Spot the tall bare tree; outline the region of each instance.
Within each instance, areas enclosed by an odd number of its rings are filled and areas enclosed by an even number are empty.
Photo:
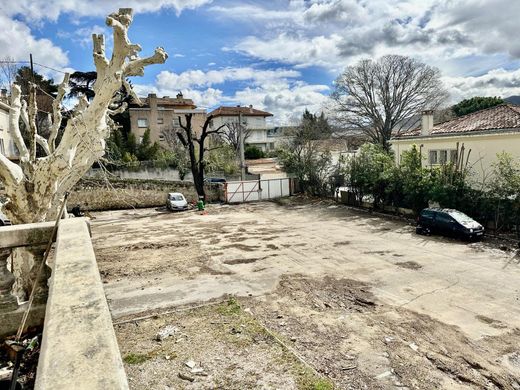
[[[143,59],[138,56],[141,46],[130,42],[128,38],[128,29],[133,20],[131,9],[120,9],[118,13],[109,14],[105,23],[113,28],[113,50],[110,58],[106,58],[104,35],[93,34],[93,55],[98,77],[93,88],[96,95],[90,102],[82,95],[67,122],[60,140],[56,137],[62,125],[62,103],[69,81],[69,74],[65,74],[64,79],[57,89],[57,94],[52,103],[52,110],[49,137],[42,136],[37,126],[37,86],[31,82],[28,86],[28,103],[22,97],[22,89],[17,83],[12,84],[9,121],[9,130],[20,155],[20,160],[18,164],[10,160],[0,152],[0,181],[4,184],[7,203],[0,205],[0,209],[5,212],[14,223],[27,223],[51,220],[55,219],[64,196],[88,170],[94,162],[104,155],[106,142],[110,132],[111,115],[115,115],[125,108],[126,104],[117,108],[118,92],[123,85],[138,103],[137,97],[126,80],[126,76],[136,76],[143,75],[145,66],[166,61],[167,53],[161,48],[157,48],[152,56]],[[26,296],[44,254],[32,249],[17,248],[14,254],[14,273],[17,280],[15,290],[20,297]],[[28,143],[24,141],[20,128],[20,119],[29,131]],[[36,144],[43,150],[44,156],[39,157],[36,153]]]
[[[4,184],[8,202],[2,208],[14,223],[25,223],[43,221],[55,218],[64,194],[88,171],[94,161],[102,157],[105,152],[105,140],[109,135],[109,117],[123,110],[127,105],[114,109],[114,97],[123,85],[138,103],[139,100],[125,78],[144,74],[144,67],[151,64],[163,63],[168,56],[162,48],[157,48],[153,56],[146,58],[139,58],[140,46],[129,41],[127,32],[133,18],[131,9],[120,9],[118,13],[110,14],[106,20],[107,25],[112,27],[114,45],[110,60],[105,55],[105,43],[103,35],[93,34],[94,60],[98,77],[94,85],[95,97],[89,102],[84,96],[80,99],[65,127],[61,140],[57,143],[56,139],[62,120],[61,104],[70,78],[67,73],[58,89],[57,95],[52,105],[52,121],[48,139],[39,134],[36,122],[37,105],[36,100],[36,86],[31,84],[29,90],[29,103],[23,100],[20,86],[13,84],[11,95],[10,132],[20,154],[20,164],[14,163],[0,153],[0,179]],[[22,139],[19,123],[20,118],[31,132],[28,144]],[[45,157],[36,157],[36,143],[43,149]]]
[[[363,132],[374,143],[382,145],[385,149],[389,149],[389,139],[396,134],[415,125],[417,116],[424,109],[436,109],[444,102],[448,95],[441,82],[439,70],[412,58],[398,55],[387,55],[375,61],[370,59],[362,60],[355,65],[347,67],[337,79],[332,97],[335,102],[335,112],[337,121],[341,123],[343,127]]]
[[[226,130],[222,132],[221,137],[225,142],[229,143],[236,152],[238,152],[240,143],[240,130],[244,131],[243,132],[243,137],[245,141],[251,134],[251,130],[241,124],[237,121],[235,122],[230,122],[226,123]]]
[[[204,176],[207,163],[205,159],[205,153],[212,149],[205,143],[211,135],[221,135],[226,125],[226,123],[213,130],[208,130],[210,124],[214,116],[211,115],[207,117],[204,123],[199,137],[196,136],[192,128],[192,114],[185,114],[185,123],[184,124],[179,115],[179,123],[183,131],[177,132],[177,136],[188,152],[190,160],[190,166],[193,177],[194,183],[198,196],[205,201],[206,199],[204,184]],[[218,148],[221,146],[215,146]]]

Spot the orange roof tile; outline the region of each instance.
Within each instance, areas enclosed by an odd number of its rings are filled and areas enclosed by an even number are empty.
[[[265,117],[274,116],[271,113],[253,108],[253,107],[242,106],[236,107],[229,107],[221,106],[209,113],[210,116],[218,117],[219,116],[236,116],[240,113],[245,116],[260,116]]]
[[[502,104],[472,113],[444,122],[434,125],[430,136],[437,136],[487,131],[514,130],[520,132],[520,106],[509,104]],[[421,128],[418,127],[412,130],[404,132],[393,138],[401,138],[421,136]]]

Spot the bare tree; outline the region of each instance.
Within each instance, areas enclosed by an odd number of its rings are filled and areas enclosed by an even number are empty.
[[[164,62],[168,56],[162,48],[157,48],[153,56],[146,58],[139,58],[140,45],[130,43],[127,33],[132,20],[132,9],[120,9],[118,13],[113,13],[106,18],[106,25],[113,27],[113,40],[114,44],[110,60],[105,55],[105,43],[103,35],[93,34],[93,55],[98,77],[94,86],[95,96],[90,102],[83,95],[68,119],[60,141],[56,140],[62,123],[62,103],[69,81],[69,73],[65,75],[51,106],[49,137],[43,137],[37,126],[37,85],[30,83],[28,93],[29,97],[28,102],[22,99],[21,87],[16,84],[12,84],[9,120],[9,130],[20,155],[18,164],[10,160],[0,152],[0,180],[4,185],[7,202],[0,206],[14,223],[29,223],[55,219],[65,195],[89,169],[93,163],[105,154],[105,140],[109,137],[111,121],[110,117],[125,109],[126,104],[116,109],[117,92],[123,85],[138,103],[139,100],[124,77],[143,75],[145,66]],[[14,255],[13,269],[16,279],[15,291],[22,298],[27,295],[43,255],[39,248],[16,248]],[[29,131],[29,138],[27,144],[23,139],[20,127],[20,119]],[[44,153],[43,157],[37,157],[36,145],[40,146]],[[42,281],[48,276],[48,270],[42,273]],[[46,283],[40,282],[41,287],[44,291]]]
[[[440,79],[440,71],[415,59],[398,55],[387,55],[375,61],[369,59],[361,60],[358,64],[348,67],[337,79],[332,97],[336,104],[335,111],[338,121],[345,127],[365,133],[372,142],[382,145],[385,149],[389,149],[389,139],[393,136],[415,124],[414,116],[426,109],[437,109],[448,96]]]
[[[16,77],[18,70],[18,66],[15,61],[13,57],[5,56],[0,63],[0,88],[10,91],[12,85]]]
[[[240,127],[242,126],[243,136],[245,141],[251,134],[251,130],[241,124],[237,121],[235,122],[230,122],[226,123],[227,130],[222,132],[221,137],[225,142],[229,143],[236,152],[239,150],[240,138]]]
[[[196,190],[199,197],[206,201],[206,198],[204,186],[204,177],[206,164],[205,153],[213,149],[206,146],[206,140],[213,135],[222,135],[226,126],[226,123],[213,130],[208,130],[209,125],[213,119],[213,115],[208,116],[204,122],[200,136],[197,138],[192,128],[192,114],[186,114],[185,119],[186,123],[184,125],[179,115],[179,122],[183,131],[177,132],[177,136],[188,152],[190,160],[190,166]],[[214,148],[218,148],[221,146],[217,146]]]
[[[129,41],[127,33],[133,18],[131,9],[120,9],[118,13],[110,14],[106,20],[107,25],[112,27],[114,45],[110,60],[105,57],[105,43],[103,35],[93,34],[94,60],[98,77],[94,86],[95,96],[90,103],[85,97],[81,97],[65,127],[61,141],[57,144],[56,139],[62,120],[61,104],[69,81],[69,74],[65,75],[52,106],[52,122],[48,138],[44,138],[39,134],[36,122],[37,105],[36,100],[36,87],[31,85],[28,104],[22,99],[20,86],[13,84],[11,96],[10,129],[13,139],[20,153],[20,164],[15,164],[0,153],[0,179],[4,184],[8,202],[2,207],[14,223],[26,223],[49,220],[55,218],[64,195],[88,170],[94,161],[102,157],[105,152],[105,140],[109,135],[109,116],[116,114],[124,109],[126,104],[114,110],[114,95],[123,85],[138,103],[139,100],[125,78],[144,74],[144,67],[151,64],[163,63],[168,56],[162,48],[157,48],[153,56],[146,58],[139,58],[138,53],[142,47]],[[20,117],[30,131],[30,138],[27,146],[21,135],[19,123]],[[44,157],[36,157],[36,144],[40,145],[45,153]]]

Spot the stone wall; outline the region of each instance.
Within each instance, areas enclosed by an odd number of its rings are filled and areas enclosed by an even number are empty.
[[[158,180],[137,180],[127,179],[123,180],[117,179],[110,179],[110,184],[102,179],[87,179],[83,178],[73,189],[69,197],[68,204],[69,210],[76,205],[79,204],[82,210],[100,211],[106,210],[136,208],[157,207],[165,205],[167,192],[182,192],[188,201],[188,202],[197,201],[197,195],[193,183],[187,182],[178,182]],[[208,202],[214,202],[219,200],[219,185],[206,186],[206,194]]]

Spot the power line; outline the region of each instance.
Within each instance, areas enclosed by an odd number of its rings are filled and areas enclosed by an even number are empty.
[[[48,69],[64,74],[69,73],[62,70],[57,69],[53,67],[43,64],[37,62],[33,62],[33,64],[44,68]],[[0,64],[30,64],[30,61],[24,61],[4,60],[0,60]]]

